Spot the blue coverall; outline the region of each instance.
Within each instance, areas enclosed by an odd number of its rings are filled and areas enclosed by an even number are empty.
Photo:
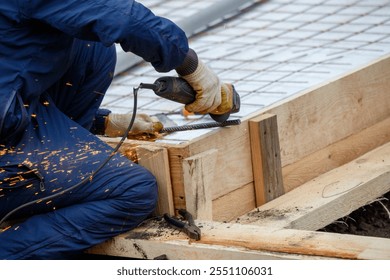
[[[114,43],[119,43],[125,51],[133,52],[152,64],[158,72],[165,72],[180,66],[189,50],[185,33],[169,20],[155,16],[146,8],[137,2],[129,0],[13,0],[15,1],[0,1],[0,218],[19,206],[36,199],[60,192],[89,177],[113,150],[89,131],[99,113],[99,107],[106,91],[112,80],[116,60]],[[23,208],[10,218],[30,217],[26,220],[0,233],[0,259],[58,259],[71,258],[76,254],[111,237],[135,227],[154,210],[157,194],[155,179],[148,171],[118,154],[94,177],[73,191],[64,193],[54,199]]]

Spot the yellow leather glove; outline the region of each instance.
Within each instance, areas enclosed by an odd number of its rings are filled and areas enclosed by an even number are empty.
[[[154,134],[160,131],[163,127],[162,123],[156,118],[151,117],[145,114],[137,114],[133,126],[127,136],[129,138],[133,136],[145,134]],[[105,126],[105,135],[109,137],[122,137],[126,131],[132,118],[132,114],[115,114],[111,113],[106,117]]]
[[[198,64],[196,70],[192,73],[181,77],[187,81],[196,92],[196,99],[193,103],[185,105],[185,109],[190,112],[205,114],[209,113],[216,114],[223,114],[231,110],[233,101],[233,89],[231,84],[222,83],[216,74],[206,65],[200,60],[198,60]]]

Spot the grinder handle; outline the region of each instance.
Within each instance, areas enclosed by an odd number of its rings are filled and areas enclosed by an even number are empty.
[[[166,99],[183,104],[190,104],[194,102],[196,98],[196,94],[195,90],[191,87],[187,81],[182,78],[178,77],[159,77],[155,82],[156,87],[155,94]]]
[[[189,104],[193,103],[196,99],[196,92],[185,79],[178,77],[171,77],[167,76],[158,78],[153,85],[154,87],[153,89],[156,95],[182,104]],[[232,111],[221,114],[215,114],[209,113],[210,117],[216,121],[221,123],[226,121],[229,117],[232,112],[238,112],[240,107],[240,99],[233,86],[233,106]]]

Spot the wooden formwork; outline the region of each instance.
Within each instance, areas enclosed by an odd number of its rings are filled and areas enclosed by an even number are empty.
[[[174,231],[160,222],[153,221],[91,249],[90,253],[99,253],[140,258],[152,258],[164,253],[170,258],[205,259],[258,258],[347,258],[390,259],[390,240],[382,238],[364,237],[317,232],[322,227],[364,205],[390,190],[390,79],[390,57],[384,57],[361,68],[273,105],[243,119],[240,126],[221,128],[184,144],[173,145],[134,141],[127,141],[120,151],[130,156],[154,173],[158,181],[160,193],[158,213],[175,213],[175,209],[185,208],[194,214],[202,228],[202,240],[194,242],[178,231]],[[115,139],[103,139],[113,146],[117,143]]]

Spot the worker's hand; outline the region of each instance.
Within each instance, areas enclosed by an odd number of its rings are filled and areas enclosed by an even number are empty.
[[[233,99],[233,90],[232,85],[228,84],[222,83],[216,74],[206,65],[199,59],[196,69],[193,73],[180,76],[187,81],[196,92],[196,99],[193,103],[185,105],[185,109],[190,112],[205,114],[209,113],[216,114],[223,114],[231,110]]]
[[[145,134],[154,134],[159,132],[163,127],[162,123],[156,118],[151,117],[145,114],[137,114],[133,126],[127,136],[129,138],[133,136]],[[132,114],[114,114],[112,113],[107,116],[106,121],[105,135],[109,137],[122,137],[126,131],[132,118]]]

